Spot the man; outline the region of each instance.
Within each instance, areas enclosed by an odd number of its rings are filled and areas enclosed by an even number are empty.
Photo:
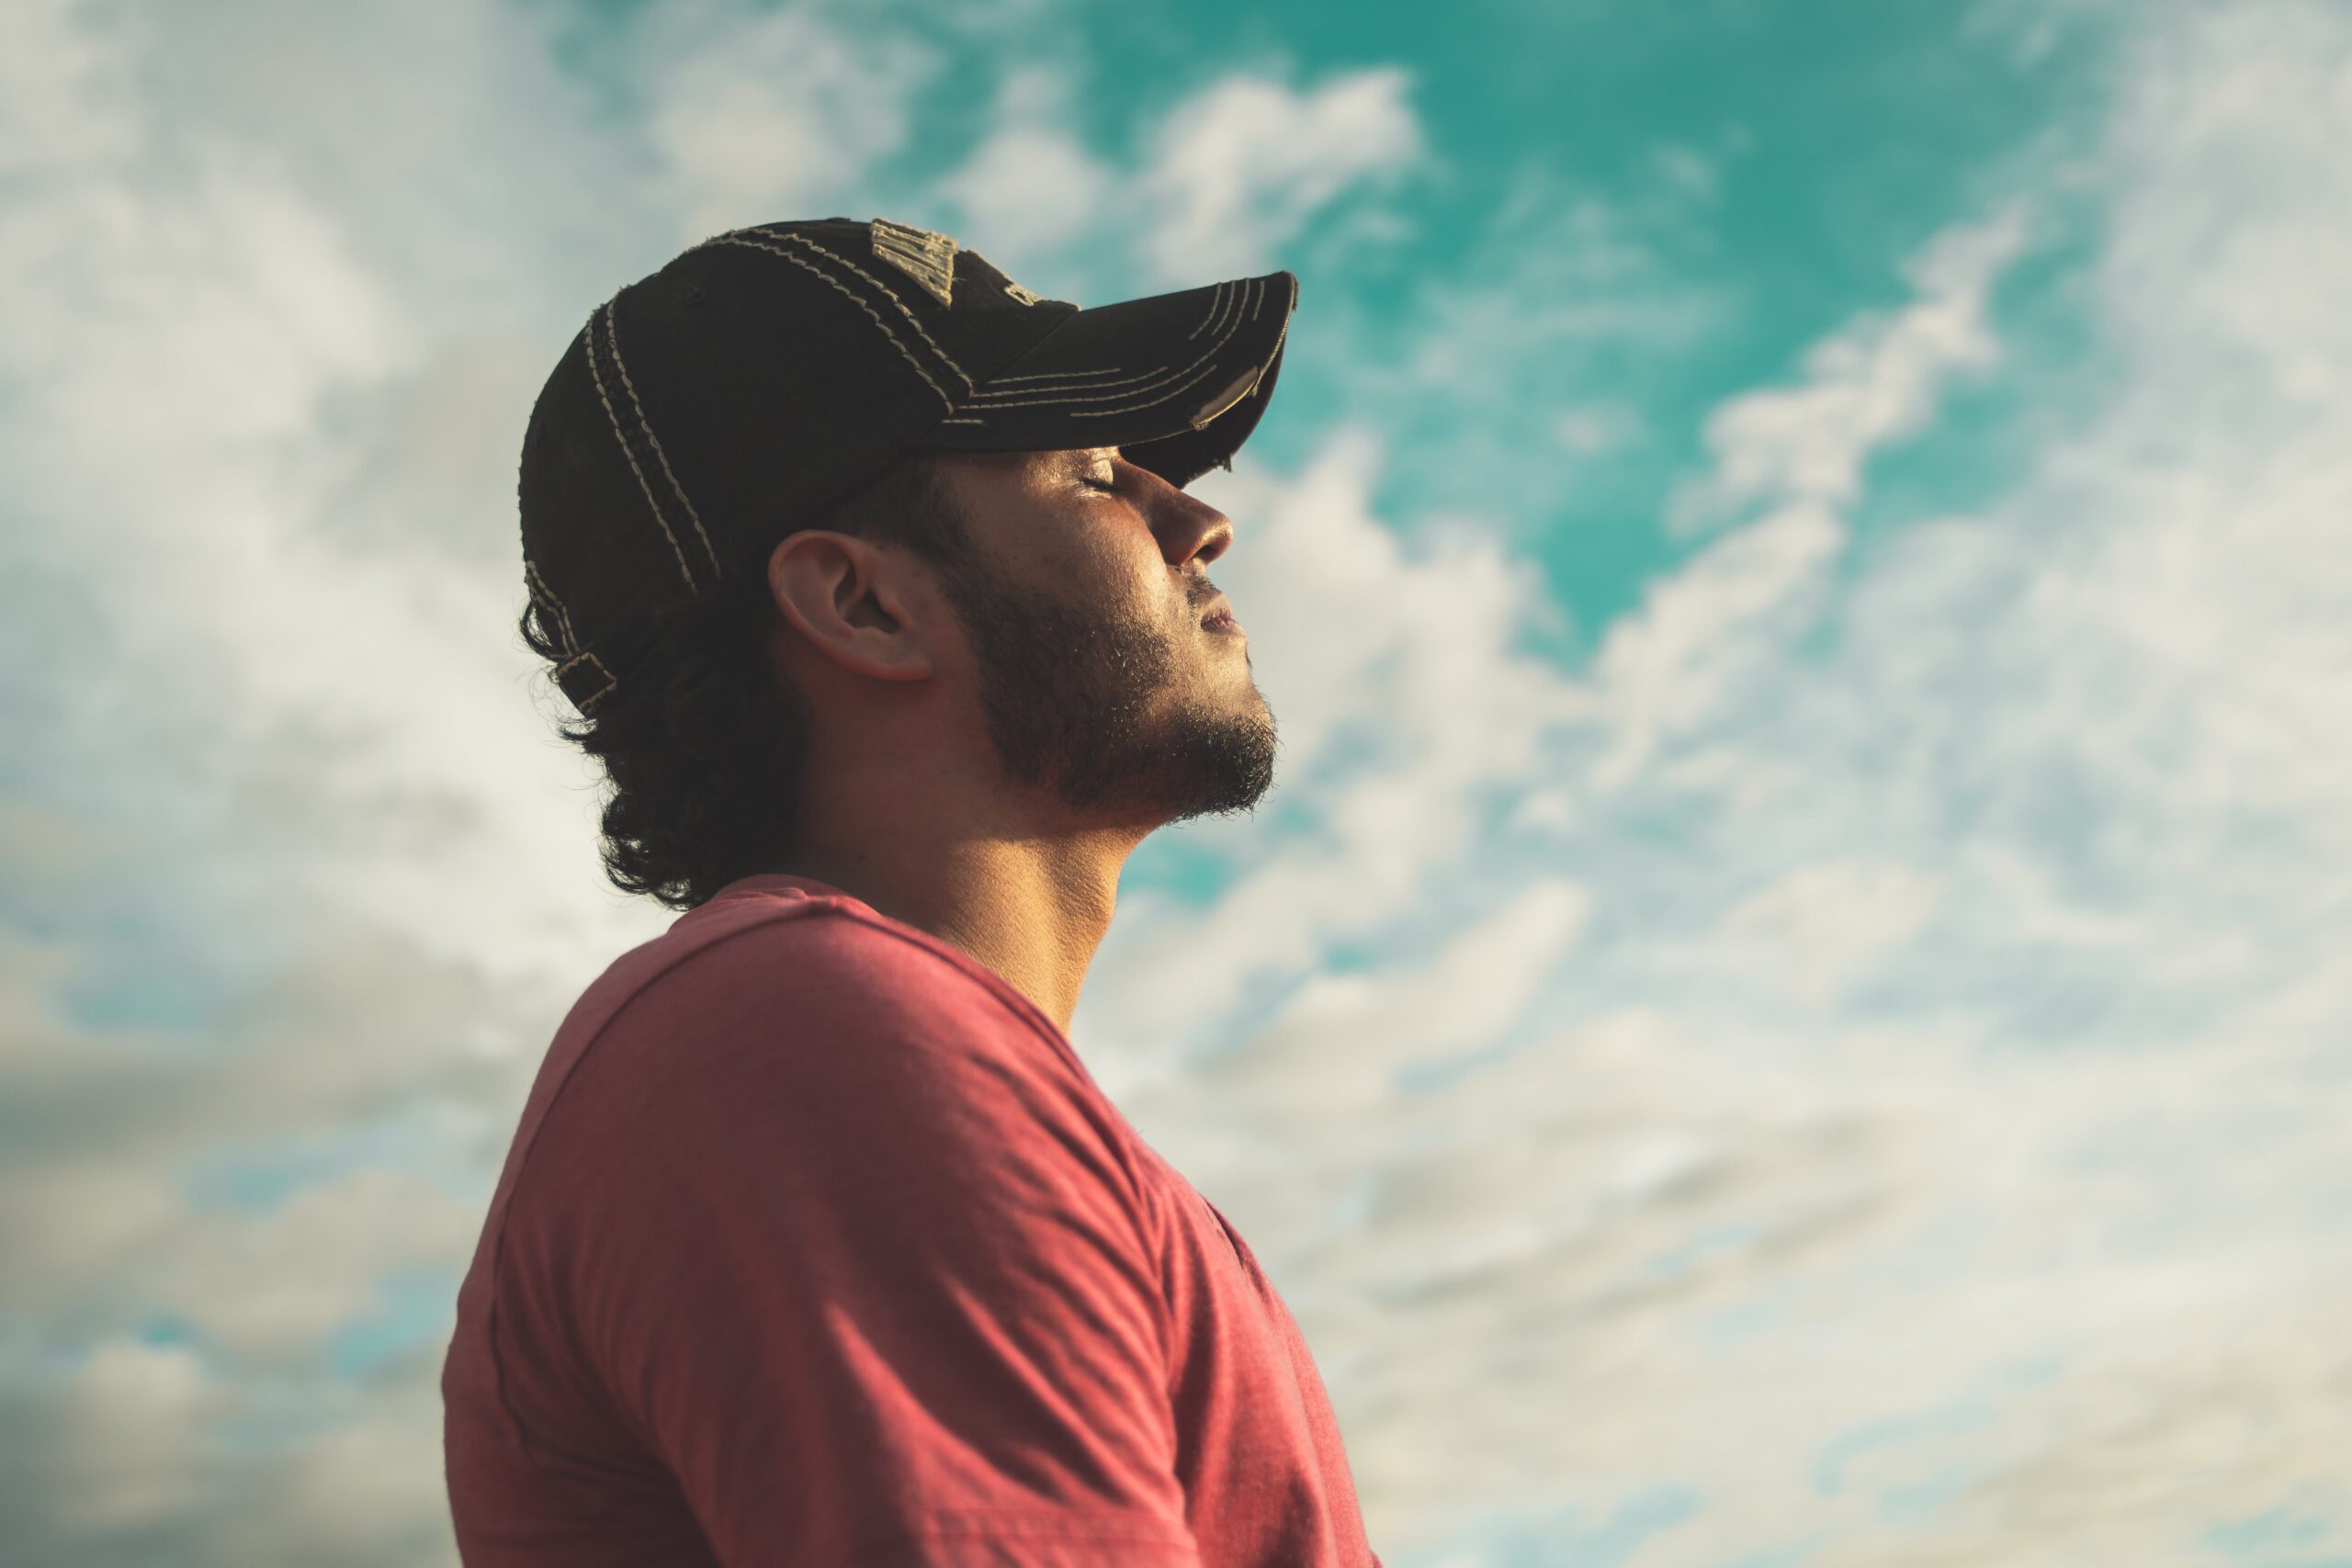
[[[1376,1568],[1325,1389],[1293,1320],[1243,1240],[1125,1122],[1075,1055],[1066,1032],[1128,852],[1161,824],[1251,807],[1270,785],[1275,733],[1238,626],[1204,573],[1233,542],[1230,521],[1183,488],[1240,446],[1272,395],[1297,283],[1287,271],[1089,310],[1036,296],[947,236],[886,220],[833,219],[740,230],[695,248],[598,309],[547,383],[526,434],[520,491],[530,639],[583,718],[567,732],[605,766],[605,859],[614,883],[685,911],[662,936],[618,958],[578,1001],[547,1054],[495,1191],[443,1370],[447,1478],[459,1551],[469,1564]]]

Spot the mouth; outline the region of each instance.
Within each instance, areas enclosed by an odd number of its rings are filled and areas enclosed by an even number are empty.
[[[1203,628],[1215,632],[1242,632],[1239,624],[1234,616],[1228,604],[1221,601],[1202,620]]]

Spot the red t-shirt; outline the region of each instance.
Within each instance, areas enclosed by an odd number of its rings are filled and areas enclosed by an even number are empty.
[[[607,968],[565,1019],[531,1090],[466,1280],[442,1373],[447,1478],[461,1558],[474,1568],[1376,1568],[1327,1393],[1293,1319],[1244,1243],[1110,1104],[1055,1024],[999,976],[956,948],[809,878],[772,874],[741,880]]]

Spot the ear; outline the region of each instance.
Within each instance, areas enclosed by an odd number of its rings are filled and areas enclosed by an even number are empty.
[[[768,561],[767,585],[785,620],[816,651],[853,673],[881,680],[917,682],[935,673],[935,652],[931,640],[942,612],[929,584],[907,552],[830,530],[803,530],[779,542]]]

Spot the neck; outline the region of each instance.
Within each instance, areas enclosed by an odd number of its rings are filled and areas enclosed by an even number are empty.
[[[927,932],[966,953],[1003,978],[1068,1034],[1084,977],[1114,911],[1120,871],[1141,836],[1125,829],[1049,836],[1008,831],[1005,825],[943,824],[901,820],[881,831],[851,837],[812,830],[786,852],[776,869],[815,879],[856,897],[882,914]]]

